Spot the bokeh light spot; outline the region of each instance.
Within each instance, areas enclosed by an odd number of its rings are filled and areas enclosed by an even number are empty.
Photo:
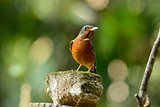
[[[71,8],[71,16],[73,21],[75,21],[75,23],[80,23],[80,24],[88,22],[86,23],[95,23],[97,18],[97,16],[95,12],[85,4],[82,2],[78,2],[74,4],[73,5]]]
[[[117,81],[121,80],[125,80],[128,75],[128,72],[127,65],[121,60],[118,59],[116,60],[111,61],[108,67],[108,74],[111,79]]]
[[[56,10],[58,6],[58,4],[57,6],[59,0],[29,0],[28,3],[29,6],[31,6],[33,13],[33,15],[34,13],[36,17],[41,20],[45,22],[51,22],[54,18],[55,20],[55,16]]]
[[[109,1],[110,0],[86,0],[86,1],[90,7],[91,6],[93,9],[98,10],[102,10],[108,5]]]
[[[26,84],[24,84],[21,86],[20,99],[19,107],[29,107],[30,102],[31,98],[31,86],[30,85],[25,83]]]
[[[41,37],[39,38],[35,41],[33,43],[30,50],[30,55],[31,59],[37,63],[42,64],[46,62],[49,58],[51,55],[53,51],[53,41],[48,37]]]
[[[109,86],[107,93],[107,97],[113,101],[116,102],[122,102],[126,100],[126,99],[129,95],[129,88],[127,84],[125,82],[121,81],[122,82],[115,82]]]
[[[9,67],[8,71],[11,76],[16,77],[20,76],[23,72],[24,70],[23,66],[19,64],[13,64]]]

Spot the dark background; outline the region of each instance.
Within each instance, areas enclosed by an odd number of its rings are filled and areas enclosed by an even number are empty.
[[[23,107],[20,105],[27,105],[28,101],[37,102],[51,102],[51,100],[45,92],[45,87],[44,78],[46,74],[53,72],[65,70],[75,69],[79,66],[73,59],[69,50],[70,41],[76,37],[83,26],[87,24],[93,25],[100,28],[95,32],[92,40],[96,50],[97,66],[97,70],[103,79],[104,92],[97,107],[135,107],[136,105],[134,94],[138,92],[140,83],[151,48],[156,37],[160,26],[160,0],[0,0],[0,83],[1,81],[0,90],[0,107]],[[160,75],[159,71],[160,67],[160,58],[158,57],[155,64],[151,78],[149,82],[149,89],[148,93],[151,95],[152,103],[155,107],[160,105],[159,98],[160,100],[160,89],[159,80]],[[84,66],[80,70],[87,70]]]

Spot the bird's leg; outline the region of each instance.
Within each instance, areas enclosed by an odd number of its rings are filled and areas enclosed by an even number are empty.
[[[87,72],[91,72],[90,71],[92,67],[93,66],[90,66]]]
[[[79,70],[81,66],[81,64],[80,64],[76,71],[80,71]]]

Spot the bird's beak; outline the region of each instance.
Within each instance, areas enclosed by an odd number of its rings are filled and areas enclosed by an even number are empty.
[[[94,31],[98,29],[98,27],[92,27],[94,28],[90,29],[90,31]]]
[[[97,27],[93,27],[92,29],[91,27],[89,34],[89,38],[91,39],[93,35],[93,32],[97,29],[99,28]]]

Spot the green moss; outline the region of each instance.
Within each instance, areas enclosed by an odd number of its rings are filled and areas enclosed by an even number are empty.
[[[49,75],[54,75],[54,76],[68,74],[72,74],[78,76],[79,76],[83,79],[87,79],[85,80],[89,79],[98,80],[100,82],[102,82],[102,77],[100,75],[93,73],[85,71],[80,71],[76,72],[78,71],[66,70],[68,71],[63,71],[53,72],[49,74],[45,77],[45,79],[48,78]]]

